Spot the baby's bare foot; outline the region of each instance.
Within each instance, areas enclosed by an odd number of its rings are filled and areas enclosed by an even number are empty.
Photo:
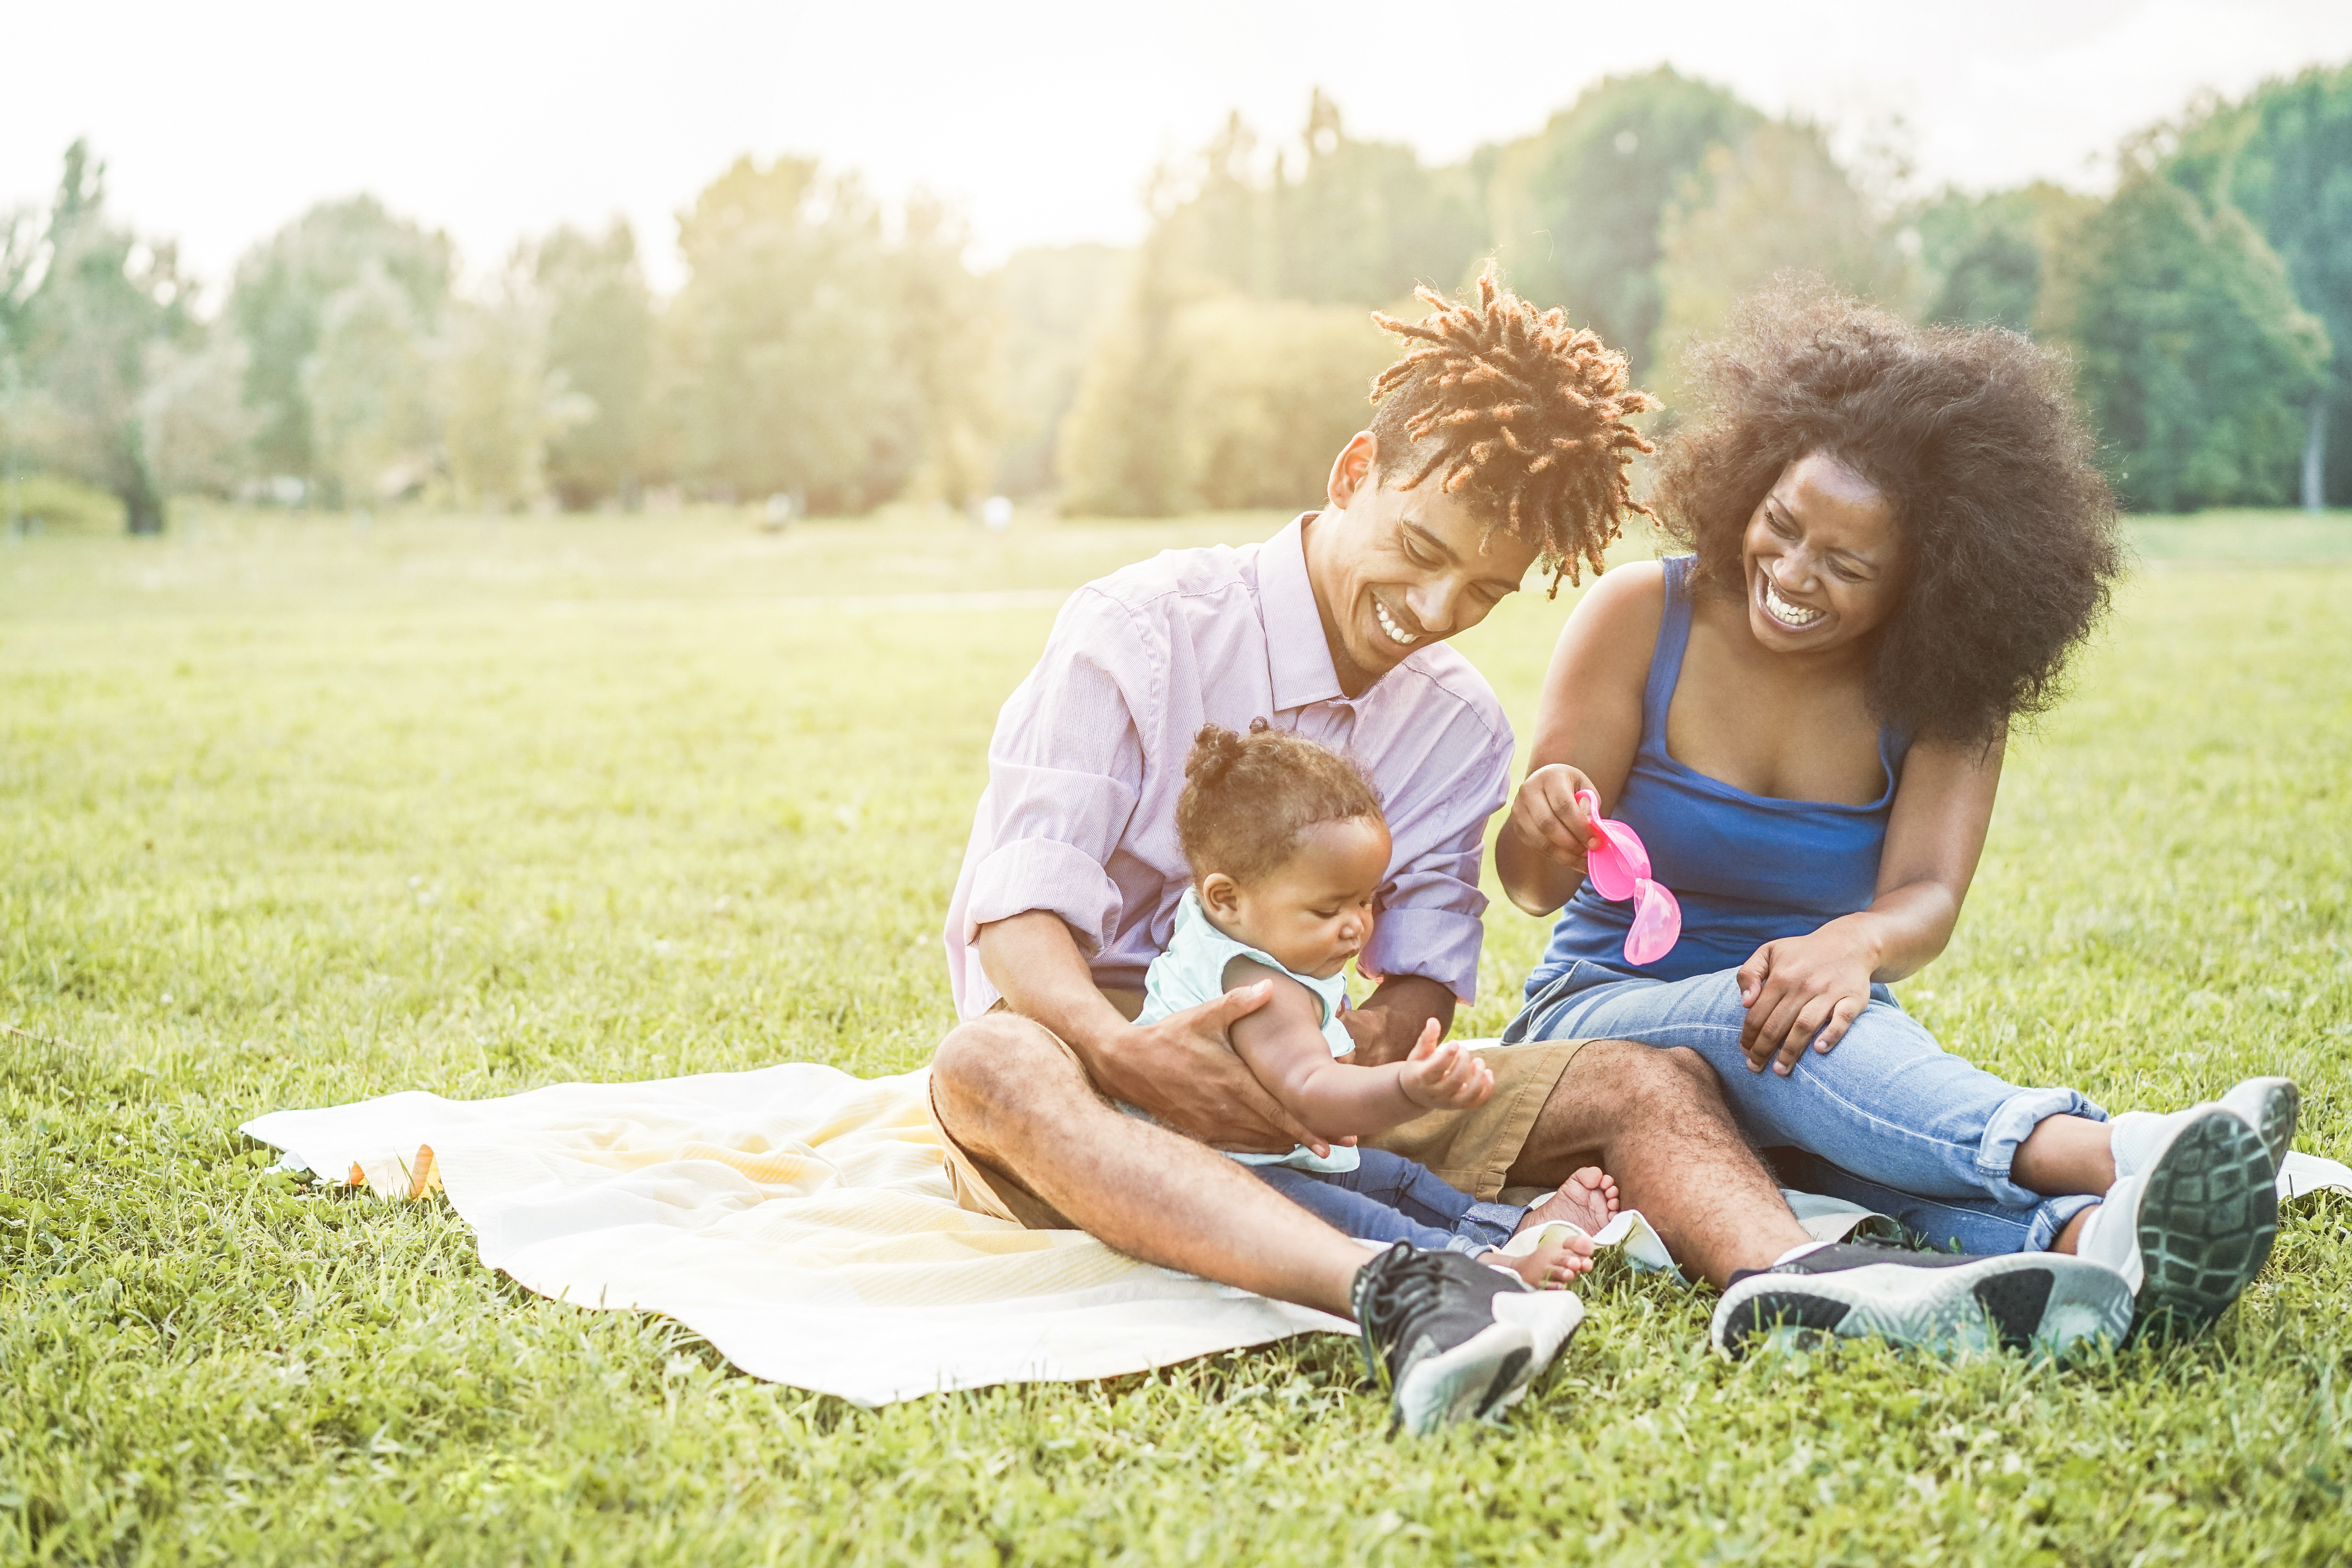
[[[1566,1220],[1591,1234],[1597,1234],[1617,1212],[1620,1204],[1615,1182],[1598,1167],[1589,1166],[1576,1171],[1555,1195],[1530,1207],[1517,1229],[1556,1220]]]
[[[1591,1269],[1591,1242],[1582,1238],[1564,1233],[1522,1255],[1511,1255],[1500,1249],[1488,1250],[1480,1260],[1512,1270],[1536,1290],[1565,1288],[1570,1281]]]

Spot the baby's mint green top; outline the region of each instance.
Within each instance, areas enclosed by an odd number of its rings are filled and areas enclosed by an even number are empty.
[[[1148,967],[1145,1006],[1137,1021],[1145,1025],[1223,996],[1225,965],[1242,956],[1288,977],[1312,992],[1322,1005],[1322,1032],[1335,1058],[1349,1055],[1356,1047],[1339,1015],[1349,1004],[1344,972],[1321,979],[1291,971],[1269,955],[1227,936],[1209,922],[1194,891],[1187,889],[1179,904],[1170,946]],[[1302,1170],[1333,1173],[1354,1171],[1361,1162],[1353,1146],[1334,1146],[1328,1156],[1318,1156],[1303,1145],[1286,1155],[1232,1153],[1230,1156],[1244,1163],[1288,1166]]]

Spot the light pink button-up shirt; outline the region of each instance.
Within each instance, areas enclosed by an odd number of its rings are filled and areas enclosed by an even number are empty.
[[[1243,731],[1257,717],[1353,756],[1381,794],[1394,848],[1372,941],[1360,965],[1368,973],[1424,976],[1473,1000],[1486,899],[1477,887],[1485,823],[1507,798],[1513,735],[1493,691],[1465,657],[1440,643],[1419,649],[1356,699],[1343,697],[1307,578],[1301,518],[1264,544],[1168,551],[1082,588],[1064,605],[1039,664],[1003,706],[990,747],[990,769],[944,931],[959,1013],[975,1018],[998,999],[974,946],[980,926],[1033,910],[1051,910],[1070,926],[1099,987],[1141,989],[1147,967],[1167,944],[1188,875],[1174,812],[1194,734],[1207,722]]]

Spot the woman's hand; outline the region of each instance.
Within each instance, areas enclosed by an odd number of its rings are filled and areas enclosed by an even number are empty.
[[[1789,1075],[1810,1040],[1817,1052],[1826,1053],[1836,1045],[1868,1004],[1877,954],[1864,935],[1838,920],[1806,936],[1777,940],[1761,946],[1738,972],[1740,1002],[1748,1011],[1739,1043],[1752,1071],[1761,1071],[1769,1063],[1779,1075]]]
[[[1439,1042],[1439,1024],[1433,1018],[1425,1026],[1420,1039],[1400,1070],[1398,1087],[1409,1101],[1427,1110],[1466,1110],[1484,1104],[1493,1092],[1495,1082],[1490,1066],[1456,1041]]]
[[[1586,774],[1566,764],[1551,764],[1531,770],[1516,796],[1505,830],[1516,833],[1530,850],[1583,876],[1588,851],[1598,846],[1585,807],[1575,798],[1580,790],[1597,790]]]

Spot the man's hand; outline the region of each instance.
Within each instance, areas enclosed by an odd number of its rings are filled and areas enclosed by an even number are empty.
[[[1598,791],[1583,772],[1564,764],[1552,764],[1531,770],[1516,796],[1505,830],[1517,835],[1528,848],[1553,862],[1583,875],[1589,850],[1597,844],[1585,807],[1574,798],[1581,790]]]
[[[1226,1034],[1233,1022],[1261,1009],[1272,994],[1272,981],[1260,981],[1149,1025],[1132,1026],[1097,1044],[1087,1061],[1098,1084],[1116,1097],[1142,1108],[1168,1127],[1218,1148],[1257,1153],[1284,1153],[1302,1144],[1326,1155],[1330,1146],[1279,1104],[1234,1051]]]
[[[1432,1018],[1402,1068],[1397,1085],[1410,1101],[1428,1110],[1467,1110],[1484,1104],[1491,1096],[1496,1083],[1489,1065],[1456,1041],[1439,1042],[1439,1023]]]
[[[1411,1054],[1429,1021],[1435,1020],[1442,1036],[1450,1026],[1456,1000],[1446,987],[1419,976],[1404,975],[1381,977],[1375,991],[1361,1006],[1350,1008],[1339,1016],[1357,1047],[1348,1060],[1355,1066],[1376,1067],[1402,1061]]]
[[[1738,971],[1740,1002],[1747,1011],[1740,1045],[1752,1071],[1761,1071],[1769,1063],[1779,1075],[1789,1075],[1810,1040],[1817,1052],[1825,1053],[1834,1047],[1868,1004],[1875,956],[1855,932],[1839,930],[1839,921],[1808,936],[1767,943]]]

